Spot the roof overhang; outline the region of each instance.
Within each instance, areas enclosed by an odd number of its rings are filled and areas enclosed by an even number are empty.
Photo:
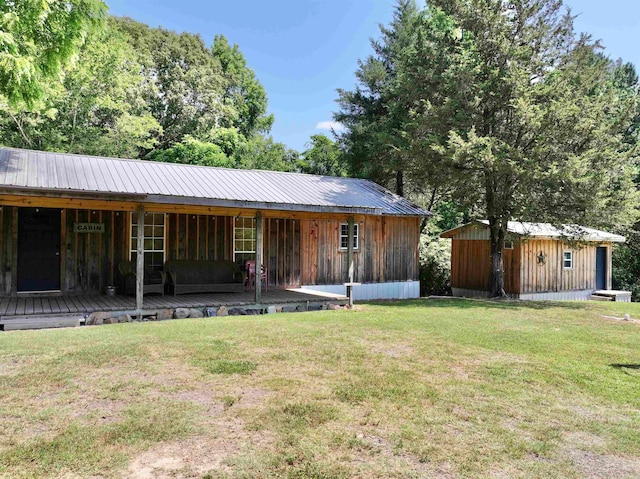
[[[627,241],[624,236],[575,225],[564,227],[567,234],[564,234],[555,227],[541,223],[514,222],[526,229],[525,224],[532,227],[532,231],[520,231],[514,228],[508,228],[507,233],[525,238],[548,239],[552,240],[585,242],[596,243],[623,243]],[[445,231],[440,234],[440,238],[452,238],[462,231],[473,228],[480,229],[488,229],[488,220],[474,220],[464,225]]]
[[[307,213],[337,214],[341,215],[350,214],[373,216],[395,216],[385,212],[380,208],[349,206],[306,205],[302,204],[256,202],[209,198],[202,198],[166,195],[152,195],[131,193],[101,192],[81,190],[69,190],[0,186],[0,194],[29,197],[30,198],[47,198],[106,201],[134,203],[143,205],[147,203],[156,205],[206,207],[255,210],[271,210]],[[396,215],[404,217],[425,217],[417,215]]]

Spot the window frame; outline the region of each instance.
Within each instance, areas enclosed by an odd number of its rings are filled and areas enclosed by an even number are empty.
[[[166,233],[167,233],[167,213],[144,212],[145,222],[143,229],[143,255],[150,253],[162,253],[162,267],[166,261],[167,249]],[[130,212],[129,219],[129,252],[128,256],[130,261],[134,260],[132,255],[137,254],[137,216],[135,222],[133,217],[139,213],[136,212]],[[152,236],[148,237],[145,234],[144,228],[148,226],[152,228]],[[156,225],[155,216],[162,216],[162,225]],[[162,228],[162,236],[155,236],[155,229],[160,227]],[[150,240],[152,245],[152,249],[145,248],[144,244],[146,240]],[[162,249],[156,249],[155,246],[157,240],[162,240]],[[150,216],[153,218],[151,225],[146,225],[146,219]],[[136,233],[134,236],[134,228],[136,228]],[[147,265],[145,261],[145,268]]]
[[[505,240],[503,249],[508,250],[513,250],[514,248],[514,241],[512,240]]]
[[[348,251],[348,229],[349,223],[341,223],[340,225],[339,246],[340,244],[339,251]],[[354,246],[353,250],[358,252],[359,248],[359,224],[354,222]],[[343,229],[346,229],[346,233],[347,234],[343,233]],[[345,245],[343,247],[343,239]]]
[[[565,250],[563,251],[562,262],[563,270],[573,270],[574,262],[573,250]],[[569,266],[566,265],[568,260]],[[567,258],[566,256],[568,253],[569,257]]]
[[[245,217],[240,216],[234,217],[233,226],[233,261],[237,262],[236,254],[247,255],[253,254],[254,259],[256,254],[257,238],[257,230],[256,219],[252,217]],[[244,249],[240,250],[236,250],[236,241],[240,239],[245,247],[247,241],[253,243],[253,251]],[[248,238],[243,233],[242,238],[237,238],[236,234],[240,231],[253,230],[253,236]],[[252,227],[247,227],[245,224],[247,220],[251,221]],[[240,226],[237,225],[238,220],[242,220],[244,225]]]

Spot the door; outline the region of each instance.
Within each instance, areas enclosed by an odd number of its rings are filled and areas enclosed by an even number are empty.
[[[596,290],[605,290],[607,287],[607,247],[596,247]]]
[[[60,247],[61,225],[61,213],[60,209],[38,208],[20,208],[18,212],[18,230],[17,287],[18,291],[47,291],[60,289]]]

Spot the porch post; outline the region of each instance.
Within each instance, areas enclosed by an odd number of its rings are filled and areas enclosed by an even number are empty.
[[[136,276],[136,312],[138,319],[142,319],[143,303],[144,275],[144,209],[143,205],[139,205],[137,211],[137,253]]]
[[[261,302],[261,290],[262,286],[261,281],[262,264],[263,260],[262,255],[263,233],[263,219],[259,210],[256,214],[256,242],[255,273],[255,303],[258,304]]]
[[[348,220],[348,245],[347,252],[348,274],[348,282],[353,284],[354,280],[354,249],[353,245],[354,235],[354,217],[350,216]]]

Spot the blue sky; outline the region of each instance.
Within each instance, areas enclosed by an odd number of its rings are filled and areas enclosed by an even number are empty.
[[[232,0],[106,0],[112,14],[131,17],[148,25],[200,34],[208,46],[219,32],[238,45],[267,92],[269,100],[269,111],[275,115],[275,123],[271,132],[275,140],[282,142],[295,149],[304,150],[311,134],[330,133],[320,127],[332,119],[332,112],[336,110],[337,88],[351,89],[355,84],[354,72],[359,58],[365,58],[371,51],[369,39],[378,37],[380,23],[389,24],[395,2],[390,0]],[[640,49],[637,45],[640,31],[640,2],[636,0],[564,0],[574,13],[579,15],[576,21],[576,30],[590,32],[594,38],[601,39],[609,56],[632,62],[640,68]]]

